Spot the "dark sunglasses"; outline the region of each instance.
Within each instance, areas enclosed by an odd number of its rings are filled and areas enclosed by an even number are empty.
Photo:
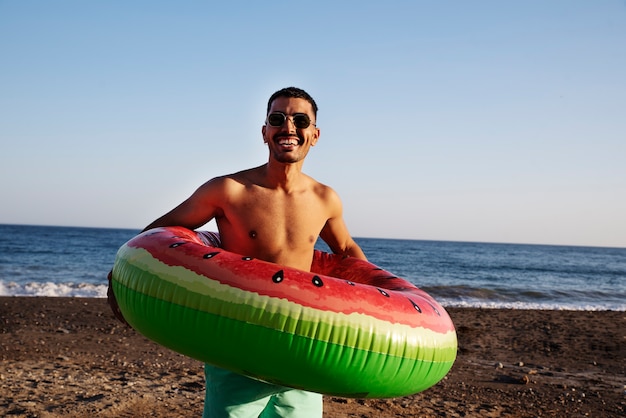
[[[296,128],[300,129],[304,129],[309,127],[312,123],[308,115],[301,113],[297,113],[293,115],[286,115],[281,112],[272,112],[267,117],[267,122],[270,126],[275,127],[281,127],[285,123],[288,118],[291,118],[292,122]]]

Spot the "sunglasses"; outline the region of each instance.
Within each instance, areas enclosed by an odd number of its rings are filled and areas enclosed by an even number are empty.
[[[281,127],[285,123],[288,118],[290,118],[295,127],[299,129],[304,129],[309,127],[312,123],[308,115],[303,113],[297,113],[293,115],[286,115],[281,112],[272,112],[267,117],[267,122],[270,126],[275,127]]]

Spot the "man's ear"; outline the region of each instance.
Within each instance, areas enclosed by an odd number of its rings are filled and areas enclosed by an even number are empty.
[[[320,132],[319,128],[316,128],[316,133],[313,140],[311,142],[312,146],[315,146],[319,140]]]
[[[267,140],[265,136],[266,130],[266,125],[263,125],[262,128],[262,133],[263,141],[266,145],[267,144]]]

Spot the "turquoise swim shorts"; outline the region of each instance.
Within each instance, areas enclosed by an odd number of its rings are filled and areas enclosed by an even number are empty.
[[[266,383],[243,376],[232,372],[205,364],[206,391],[203,418],[271,418],[275,417],[290,418],[322,418],[322,395],[314,393]]]

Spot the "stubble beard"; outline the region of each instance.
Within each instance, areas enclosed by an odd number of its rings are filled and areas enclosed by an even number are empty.
[[[295,163],[303,160],[306,154],[303,155],[302,145],[305,143],[304,139],[299,135],[297,135],[298,139],[298,143],[294,150],[288,151],[278,151],[273,148],[271,152],[277,162],[288,164]],[[277,135],[273,138],[274,144],[278,145],[281,138],[286,135]]]

